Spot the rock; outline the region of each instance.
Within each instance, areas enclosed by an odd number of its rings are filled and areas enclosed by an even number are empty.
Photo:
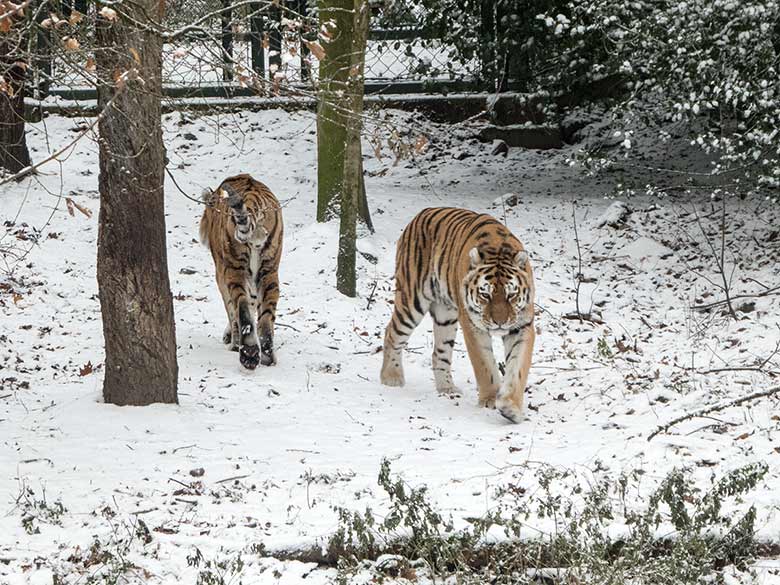
[[[582,132],[587,126],[598,122],[602,119],[594,113],[586,112],[579,112],[565,117],[560,121],[560,131],[563,141],[569,144],[573,144],[585,138],[586,134]]]
[[[184,133],[182,137],[187,140],[191,141],[195,141],[198,139],[196,135],[192,133]]]
[[[464,150],[460,149],[461,150],[456,150],[453,154],[453,158],[456,160],[463,160],[472,156],[472,154]]]
[[[201,467],[202,468],[195,468],[189,471],[189,474],[193,477],[197,477],[195,478],[201,477],[205,474],[205,470]]]
[[[509,151],[509,147],[505,141],[500,139],[493,140],[493,146],[491,151],[491,155],[495,156],[500,155],[506,157]]]
[[[197,272],[194,268],[188,267],[184,267],[179,270],[180,274],[187,275],[192,275],[197,273]]]
[[[755,311],[756,306],[755,301],[744,301],[736,307],[737,311],[744,313],[749,313]]]
[[[550,149],[558,149],[564,147],[559,128],[549,126],[533,125],[521,125],[499,126],[487,125],[479,131],[478,138],[484,142],[502,140],[509,146],[543,150]]]
[[[595,222],[596,227],[602,227],[607,226],[615,228],[620,227],[624,224],[631,212],[630,208],[623,201],[614,201],[609,207]]]

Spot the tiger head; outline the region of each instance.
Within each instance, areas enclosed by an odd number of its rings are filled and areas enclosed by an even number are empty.
[[[497,250],[493,248],[472,248],[469,253],[469,269],[463,281],[463,296],[466,308],[473,324],[478,328],[497,335],[503,335],[528,323],[529,319],[527,307],[533,304],[531,277],[527,269],[528,255],[524,250],[517,251],[505,245]]]

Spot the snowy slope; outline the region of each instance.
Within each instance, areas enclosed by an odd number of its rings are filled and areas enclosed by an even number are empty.
[[[780,541],[777,513],[780,439],[776,400],[726,410],[713,420],[691,420],[648,443],[645,438],[656,426],[690,410],[772,385],[761,371],[697,373],[727,366],[752,366],[771,356],[780,337],[780,298],[766,295],[737,321],[691,313],[690,304],[719,300],[712,259],[689,200],[708,231],[718,226],[708,189],[685,197],[637,195],[625,200],[634,213],[617,229],[600,220],[618,186],[669,186],[683,181],[645,169],[590,178],[563,164],[570,152],[510,152],[508,158],[490,156],[490,146],[469,141],[469,128],[445,129],[396,113],[388,120],[429,132],[433,147],[426,155],[397,163],[385,148],[383,161],[366,155],[367,187],[378,232],[361,240],[358,248],[379,261],[359,256],[360,298],[343,298],[334,289],[337,224],[315,224],[316,168],[314,118],[308,113],[265,112],[192,118],[176,114],[165,117],[167,151],[177,183],[192,196],[233,173],[248,172],[269,185],[283,203],[286,228],[277,332],[278,366],[246,372],[220,341],[225,319],[207,250],[196,241],[200,206],[166,183],[169,264],[177,319],[180,406],[119,407],[101,403],[102,336],[95,275],[97,223],[97,147],[92,140],[81,141],[62,164],[53,163],[23,183],[2,187],[1,220],[15,222],[0,243],[31,250],[10,277],[0,275],[0,469],[0,583],[51,583],[52,570],[75,581],[86,565],[78,560],[96,539],[109,542],[123,522],[142,518],[154,537],[142,555],[138,546],[127,553],[141,580],[153,583],[193,582],[198,570],[186,562],[197,546],[206,558],[228,558],[256,542],[270,549],[287,549],[320,543],[338,527],[332,506],[383,508],[375,477],[383,456],[412,484],[426,483],[437,503],[459,521],[490,509],[494,488],[542,462],[586,472],[598,465],[615,472],[642,467],[652,484],[674,466],[692,466],[701,481],[755,459],[770,463],[770,477],[757,493],[762,538]],[[501,216],[530,251],[537,280],[537,348],[529,385],[527,421],[517,426],[476,405],[476,391],[462,339],[457,342],[453,377],[465,395],[454,399],[437,396],[430,367],[432,341],[428,319],[415,333],[406,356],[406,388],[385,388],[378,383],[381,337],[390,313],[395,242],[405,224],[424,206],[463,206]],[[728,238],[741,259],[733,279],[735,292],[754,292],[777,284],[780,271],[777,212],[758,198],[729,201],[733,219]],[[79,120],[50,117],[29,136],[38,160],[71,138]],[[244,571],[259,583],[296,583],[314,566],[255,559]],[[603,325],[563,318],[575,310],[576,249],[572,227],[573,200],[584,263],[580,310],[600,312]],[[50,506],[59,500],[67,511],[48,521],[36,520],[31,535],[24,529],[25,502],[43,500]],[[94,213],[68,215],[65,195]],[[326,581],[328,571],[315,571],[306,582]],[[653,149],[646,154],[659,165],[667,154]],[[457,146],[470,156],[456,161],[449,151]],[[40,230],[39,246],[30,247],[34,229]],[[765,367],[780,371],[777,355]]]

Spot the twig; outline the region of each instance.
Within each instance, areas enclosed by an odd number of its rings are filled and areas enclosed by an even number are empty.
[[[4,20],[22,12],[31,2],[33,0],[27,0],[21,4],[17,5],[16,7],[5,13],[0,15],[0,21]]]
[[[734,295],[729,298],[733,301],[737,299],[752,298],[758,298],[775,295],[780,295],[780,286],[775,286],[773,288],[753,294],[748,294]],[[727,303],[726,299],[703,305],[696,305],[689,307],[695,311],[705,311]]]
[[[575,296],[576,313],[581,322],[584,317],[580,309],[579,299],[580,295],[580,289],[582,282],[582,255],[579,237],[578,236],[578,232],[576,216],[576,204],[573,200],[572,205],[572,213],[575,241],[576,245],[578,262],[577,271],[575,278],[576,283]]]
[[[692,418],[696,418],[734,406],[750,401],[780,393],[780,384],[766,390],[758,392],[736,399],[684,415],[676,418],[669,422],[659,427],[648,436],[647,440],[650,441],[658,434],[667,432],[673,426],[681,422]]]
[[[250,477],[251,474],[246,474],[242,475],[239,475],[226,478],[215,482],[217,484],[227,483],[228,482],[245,478]]]
[[[156,507],[152,507],[154,508],[151,508],[134,512],[130,513],[133,515],[137,515],[136,516],[145,514],[158,510],[158,508]]]
[[[366,310],[370,310],[371,305],[374,299],[374,295],[377,287],[377,280],[374,280],[372,288],[368,298],[367,303]]]

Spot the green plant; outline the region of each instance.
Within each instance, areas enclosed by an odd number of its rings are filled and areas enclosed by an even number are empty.
[[[571,471],[542,466],[534,473],[535,490],[509,483],[497,492],[499,507],[484,518],[472,520],[468,528],[455,532],[452,520],[445,520],[428,499],[425,487],[411,488],[399,478],[392,479],[386,459],[381,466],[378,483],[390,498],[390,511],[381,521],[369,510],[361,514],[338,508],[341,526],[331,545],[331,552],[340,554],[340,581],[346,583],[350,575],[367,567],[366,562],[388,552],[399,556],[395,566],[409,566],[412,559],[422,559],[435,575],[456,575],[459,582],[504,584],[528,582],[530,570],[559,567],[571,582],[603,583],[607,585],[646,584],[692,585],[718,579],[719,571],[729,564],[744,569],[755,554],[754,526],[757,514],[753,505],[744,510],[743,498],[764,478],[769,468],[763,463],[750,464],[724,475],[706,490],[699,489],[688,470],[675,469],[644,499],[638,498],[644,473],[640,470],[614,478],[600,464],[588,481]],[[484,537],[490,526],[502,526],[507,539],[495,544],[486,543]],[[742,514],[734,514],[734,507],[742,507]],[[728,503],[729,514],[722,513]]]

